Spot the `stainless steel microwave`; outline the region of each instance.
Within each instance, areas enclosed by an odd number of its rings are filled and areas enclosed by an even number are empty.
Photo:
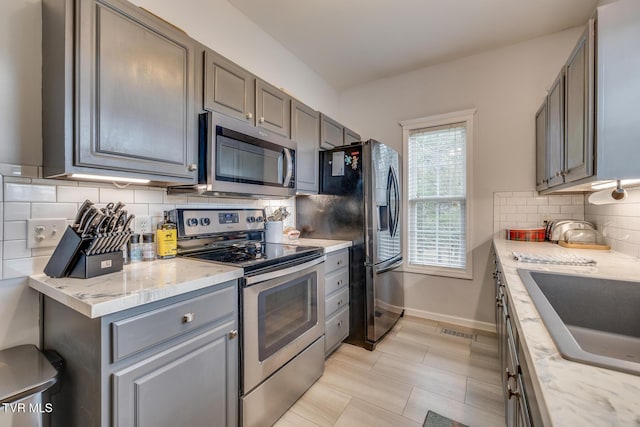
[[[263,196],[281,198],[294,196],[296,191],[296,143],[234,118],[211,112],[199,114],[199,139],[198,184],[194,186],[177,186],[169,188],[169,193],[197,193],[201,195],[224,197],[259,197]]]

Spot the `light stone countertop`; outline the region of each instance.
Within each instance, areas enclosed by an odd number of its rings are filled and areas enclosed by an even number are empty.
[[[30,277],[29,285],[34,289],[90,318],[95,318],[130,308],[182,294],[239,278],[243,276],[243,269],[235,267],[177,258],[125,265],[123,271],[104,275],[88,279],[60,278],[51,278],[42,273]]]
[[[636,281],[640,280],[640,259],[612,251],[569,249],[548,242],[542,243],[509,241],[502,239],[494,239],[495,248],[503,270],[507,291],[512,301],[511,316],[520,332],[520,337],[533,379],[534,391],[540,404],[545,425],[561,426],[640,426],[640,376],[620,372],[570,361],[562,358],[537,311],[517,272],[519,268],[533,270],[566,273],[613,279]],[[570,254],[595,259],[597,263],[594,267],[527,263],[514,260],[513,251],[535,254],[556,255]]]
[[[282,244],[298,245],[309,246],[316,246],[323,247],[325,251],[325,255],[339,250],[348,248],[352,246],[352,241],[338,240],[315,239],[305,238],[300,238],[296,240],[289,240],[285,237]]]

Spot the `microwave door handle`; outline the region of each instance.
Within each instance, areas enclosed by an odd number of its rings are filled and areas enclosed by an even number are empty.
[[[285,155],[286,163],[286,174],[284,178],[283,185],[283,187],[288,187],[292,177],[293,173],[293,158],[292,158],[290,150],[287,148],[283,148],[283,151]]]

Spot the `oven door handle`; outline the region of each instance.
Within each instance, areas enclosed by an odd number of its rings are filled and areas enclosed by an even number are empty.
[[[267,281],[273,279],[279,278],[284,276],[297,273],[311,267],[318,265],[326,260],[326,256],[324,254],[323,256],[313,260],[297,265],[291,267],[257,275],[253,276],[246,277],[245,280],[246,285],[252,285],[261,282]]]
[[[285,154],[286,164],[286,174],[283,181],[283,187],[288,187],[292,177],[294,165],[293,164],[293,159],[290,150],[287,148],[283,148],[284,156]]]

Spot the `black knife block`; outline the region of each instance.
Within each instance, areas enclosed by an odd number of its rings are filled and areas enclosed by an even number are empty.
[[[72,228],[68,226],[66,230],[54,251],[49,261],[45,267],[44,272],[47,276],[57,278],[62,277],[66,277],[78,260],[82,250],[87,249],[93,239],[91,238],[83,238]]]
[[[96,236],[92,236],[83,238],[71,226],[67,228],[45,268],[44,272],[47,276],[55,278],[65,277],[82,278],[89,278],[123,270],[123,254],[121,250],[114,251],[106,253],[87,255],[85,251],[90,247]]]
[[[85,279],[123,270],[123,251],[116,251],[102,254],[88,255],[81,251],[79,258],[67,276],[74,278],[81,278]]]

